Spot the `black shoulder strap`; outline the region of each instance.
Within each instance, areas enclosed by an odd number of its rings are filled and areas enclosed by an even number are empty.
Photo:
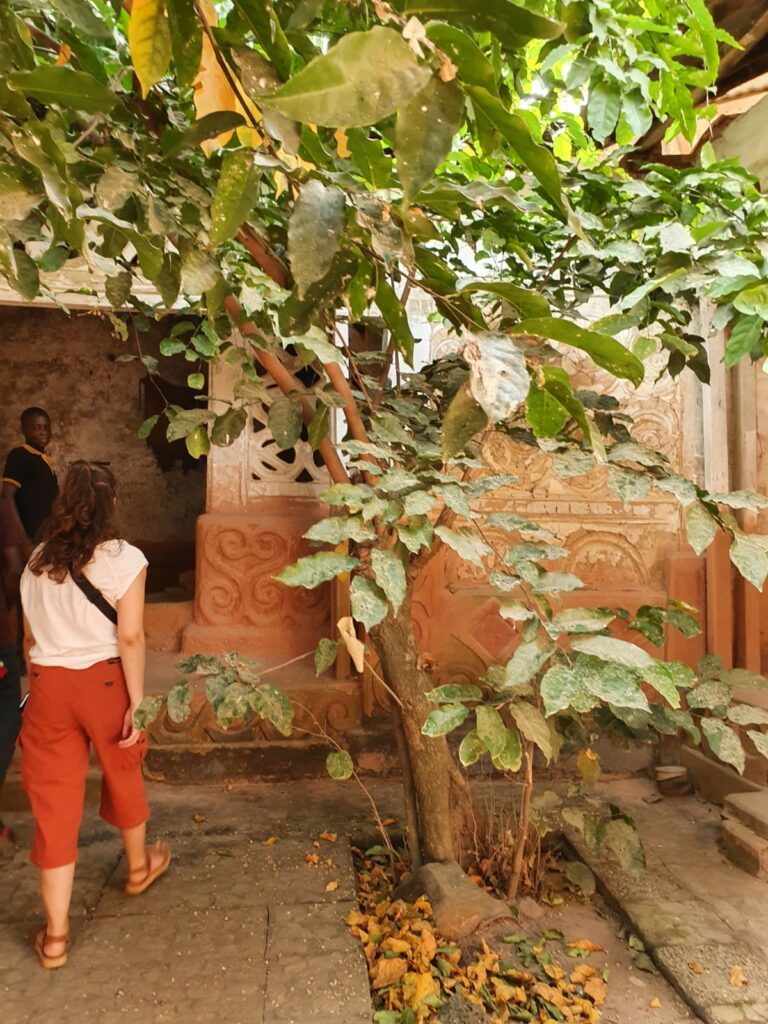
[[[106,618],[116,626],[118,622],[118,617],[116,609],[110,604],[101,592],[88,579],[83,576],[78,578],[73,575],[72,577],[75,584],[81,591],[91,604],[100,610]]]

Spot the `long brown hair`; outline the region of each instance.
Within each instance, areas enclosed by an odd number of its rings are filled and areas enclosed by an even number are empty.
[[[97,546],[105,541],[117,538],[115,519],[115,505],[116,483],[112,472],[105,466],[83,460],[79,460],[71,464],[60,492],[54,502],[51,515],[44,528],[41,545],[30,560],[30,569],[36,575],[41,575],[45,570],[51,579],[59,583],[64,581],[68,573],[77,578],[81,576],[84,568],[91,560]]]

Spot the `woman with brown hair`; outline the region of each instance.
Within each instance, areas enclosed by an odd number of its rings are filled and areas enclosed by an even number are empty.
[[[91,742],[103,769],[100,817],[122,831],[128,869],[127,894],[138,895],[168,869],[171,854],[165,842],[145,847],[146,822],[149,814],[141,768],[146,751],[146,736],[134,725],[134,714],[143,698],[145,662],[143,619],[146,560],[141,551],[120,539],[114,522],[116,495],[114,475],[103,465],[81,461],[72,463],[43,534],[42,543],[34,550],[21,582],[22,603],[32,643],[30,654],[30,696],[24,712],[21,737],[23,781],[37,826],[30,859],[39,868],[46,923],[35,935],[35,949],[43,968],[59,968],[67,962],[68,920]]]

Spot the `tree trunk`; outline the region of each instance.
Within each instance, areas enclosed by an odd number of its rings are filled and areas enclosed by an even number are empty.
[[[429,677],[418,665],[418,650],[412,625],[410,594],[396,616],[391,614],[370,632],[382,666],[384,677],[401,702],[401,718],[410,760],[419,818],[419,836],[424,861],[461,860],[468,827],[474,818],[468,784],[457,768],[445,737],[429,737],[422,734],[423,723],[434,706],[425,694],[434,687]]]

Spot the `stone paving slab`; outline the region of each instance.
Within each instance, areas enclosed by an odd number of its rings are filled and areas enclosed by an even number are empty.
[[[657,802],[652,786],[641,780],[602,786],[604,796],[631,813],[645,847],[647,870],[639,879],[629,876],[604,853],[592,856],[578,834],[569,832],[569,839],[596,876],[600,890],[646,944],[647,950],[667,979],[706,1024],[768,1024],[768,890],[765,883],[746,875],[724,859],[717,845],[720,820],[719,811],[694,797]],[[738,965],[746,977],[745,986],[731,984],[731,970]]]
[[[267,974],[265,1019],[271,1024],[340,1024],[370,1024],[371,1014],[366,965],[359,943],[344,926],[344,918],[356,904],[348,902],[331,904],[270,905],[267,953]],[[292,994],[298,987],[305,992],[312,1010],[309,1017],[299,1016]]]
[[[351,818],[342,800],[336,800],[337,842],[320,840],[320,833],[334,827],[333,802],[302,808],[302,814],[280,799],[277,786],[270,792],[152,786],[149,794],[153,805],[152,834],[169,839],[174,857],[168,873],[140,898],[124,895],[125,868],[117,834],[103,825],[92,811],[86,812],[70,922],[72,941],[69,964],[62,971],[42,972],[31,948],[32,933],[41,920],[37,870],[26,861],[32,830],[28,815],[7,815],[21,842],[13,859],[0,861],[0,1021],[4,1024],[284,1024],[370,1024],[372,1012],[364,957],[343,921],[355,898],[355,880],[349,842],[339,825]],[[318,866],[306,863],[306,854],[318,855]],[[263,845],[272,834],[278,841]]]

